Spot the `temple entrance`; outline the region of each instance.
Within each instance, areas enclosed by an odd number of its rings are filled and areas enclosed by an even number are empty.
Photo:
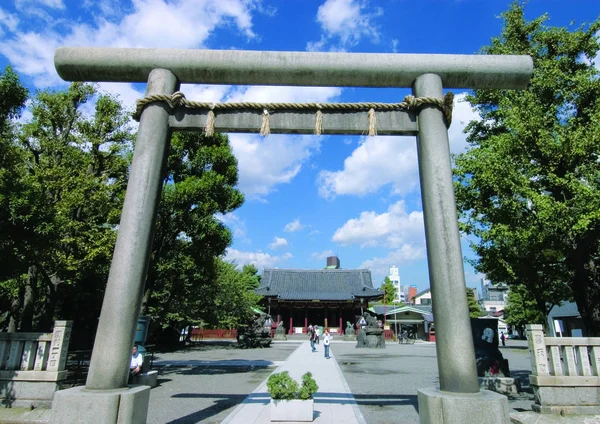
[[[284,52],[93,48],[58,48],[54,61],[58,74],[67,81],[147,82],[146,96],[138,104],[136,114],[140,122],[125,200],[85,389],[77,388],[62,392],[53,408],[57,422],[68,422],[69,410],[79,410],[79,421],[94,421],[99,416],[119,416],[113,405],[128,405],[130,410],[148,409],[149,387],[127,388],[128,367],[146,276],[158,203],[162,187],[162,169],[167,156],[171,131],[240,132],[317,134],[416,135],[429,270],[438,337],[437,346],[440,389],[428,389],[419,391],[420,412],[427,416],[437,416],[433,409],[444,397],[444,411],[468,406],[477,411],[497,404],[500,411],[505,400],[472,398],[480,392],[469,318],[452,177],[447,128],[451,124],[452,96],[443,94],[447,88],[479,88],[518,89],[527,87],[534,64],[529,56],[367,54],[361,53]],[[190,101],[178,90],[180,83],[263,85],[379,87],[412,87],[414,96],[408,96],[400,103],[297,104],[281,103],[215,103]],[[78,407],[83,392],[89,409]],[[323,321],[326,317],[321,309],[314,318]],[[489,422],[500,422],[500,413]],[[110,402],[105,401],[107,394],[113,397]]]

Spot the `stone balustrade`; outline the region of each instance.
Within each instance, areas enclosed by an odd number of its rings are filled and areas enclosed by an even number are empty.
[[[50,406],[54,396],[54,392],[59,389],[60,382],[66,379],[67,373],[65,369],[69,342],[72,326],[72,321],[56,321],[53,333],[0,333],[0,395],[4,406],[26,407],[37,406]]]
[[[600,414],[600,338],[584,337],[545,337],[542,325],[531,324],[526,326],[529,343],[529,349],[532,371],[530,382],[535,394],[534,410],[543,413],[576,414]]]

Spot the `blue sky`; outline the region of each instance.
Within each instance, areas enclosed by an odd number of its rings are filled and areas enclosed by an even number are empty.
[[[508,6],[509,0],[287,0],[283,1],[231,0],[4,0],[0,2],[0,66],[10,63],[29,88],[64,88],[67,84],[59,78],[53,66],[53,51],[60,46],[96,46],[270,50],[474,54],[500,32],[502,23],[498,17]],[[264,139],[257,135],[233,134],[229,137],[240,167],[240,188],[248,199],[238,211],[220,218],[233,230],[234,242],[226,256],[239,264],[254,263],[257,267],[304,268],[313,269],[325,266],[325,256],[338,254],[343,268],[369,267],[378,285],[393,264],[400,268],[401,284],[414,284],[421,290],[429,287],[415,142],[413,137],[306,136],[272,135]],[[182,90],[191,101],[304,101],[337,102],[367,101],[400,102],[408,90],[323,87],[247,87],[183,85]],[[599,0],[530,0],[526,9],[528,19],[548,12],[550,25],[565,26],[594,20],[600,13]],[[475,115],[464,101],[464,92],[457,91],[453,122],[449,132],[451,149],[455,154],[466,149],[462,129]],[[143,95],[144,85],[101,83],[99,88],[118,95],[129,108]],[[480,277],[465,263],[466,285],[479,288]],[[463,256],[473,256],[463,239]]]

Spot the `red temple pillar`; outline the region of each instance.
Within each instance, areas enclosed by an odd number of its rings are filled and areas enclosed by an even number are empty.
[[[290,335],[293,334],[293,308],[294,307],[290,306],[290,318],[289,333]]]
[[[342,309],[340,306],[339,311],[339,333],[342,334],[343,334],[343,324],[342,313]]]
[[[309,307],[305,306],[305,315],[304,326],[304,330],[302,331],[308,332],[308,308]]]

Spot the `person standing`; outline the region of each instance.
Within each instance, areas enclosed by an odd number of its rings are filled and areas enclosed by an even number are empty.
[[[506,337],[504,333],[502,332],[501,331],[500,341],[501,339],[502,346],[506,346],[505,343]]]
[[[310,344],[312,352],[315,352],[316,350],[314,345],[315,335],[315,330],[313,326],[311,324],[308,329],[309,335]]]
[[[316,344],[318,345],[320,340],[320,329],[318,325],[315,325],[314,328],[315,337],[314,339]]]
[[[323,335],[324,341],[324,356],[326,359],[330,359],[329,351],[330,349],[330,344],[332,337],[329,331],[326,327]]]

